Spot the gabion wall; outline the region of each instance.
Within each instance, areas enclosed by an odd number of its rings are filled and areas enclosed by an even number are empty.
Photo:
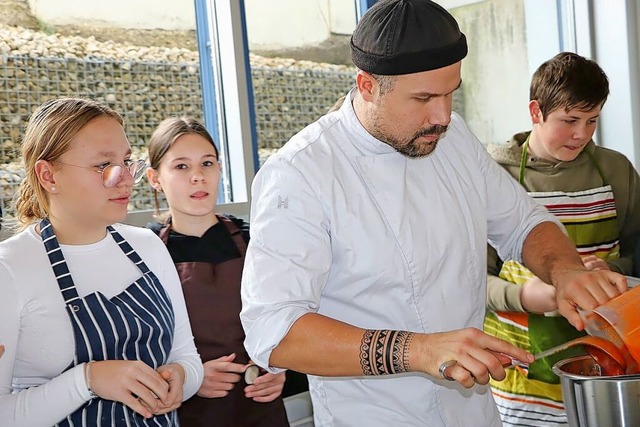
[[[165,117],[187,115],[202,119],[201,94],[198,63],[145,62],[90,59],[38,58],[5,55],[0,57],[0,95],[4,101],[0,107],[0,202],[4,211],[10,214],[12,198],[22,178],[19,155],[20,138],[30,114],[45,100],[61,96],[75,96],[88,97],[108,104],[125,117],[127,133],[135,156],[146,157],[145,145],[153,130]],[[252,69],[259,152],[262,158],[279,148],[294,134],[326,112],[336,100],[350,89],[354,81],[354,71],[318,70],[309,68],[279,66],[274,69],[261,65]],[[130,210],[153,209],[152,193],[148,185],[142,184],[136,187]]]
[[[289,69],[285,68],[277,69],[253,67],[251,71],[253,81],[257,132],[259,136],[259,148],[267,150],[280,148],[294,134],[326,113],[331,106],[355,84],[354,72],[342,72],[308,69]]]

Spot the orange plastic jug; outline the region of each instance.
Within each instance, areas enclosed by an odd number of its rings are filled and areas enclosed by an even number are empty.
[[[631,365],[640,365],[640,286],[636,286],[603,304],[592,311],[580,311],[585,327],[585,329],[590,335],[597,336],[607,339],[621,349],[626,351],[635,361]]]

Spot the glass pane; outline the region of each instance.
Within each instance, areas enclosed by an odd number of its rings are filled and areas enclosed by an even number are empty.
[[[23,176],[19,152],[21,136],[30,114],[45,100],[55,97],[88,97],[107,104],[124,116],[126,129],[135,158],[146,158],[146,145],[151,132],[163,119],[173,116],[189,115],[201,119],[202,110],[199,67],[195,30],[195,14],[192,2],[164,2],[165,15],[149,12],[160,7],[143,0],[126,3],[122,0],[107,2],[69,2],[61,0],[45,0],[34,2],[32,11],[26,2],[16,0],[1,3],[0,8],[0,92],[3,102],[0,111],[0,204],[5,214],[12,214],[11,200]],[[144,179],[134,190],[130,212],[153,209],[152,190]]]
[[[296,133],[326,113],[334,103],[354,85],[355,69],[350,61],[349,38],[356,21],[356,9],[354,0],[325,0],[310,2],[283,0],[245,0],[247,30],[251,54],[250,58],[254,97],[259,159],[260,165]],[[273,25],[285,16],[297,17],[286,21],[286,25]]]
[[[356,2],[349,0],[326,0],[315,2],[312,8],[305,2],[281,0],[266,3],[259,0],[246,0],[247,27],[252,55],[251,65],[255,98],[256,122],[261,163],[298,131],[327,111],[335,99],[345,94],[354,84],[355,69],[350,59],[348,40],[355,26]],[[454,110],[464,117],[471,129],[483,143],[507,141],[512,135],[530,127],[527,107],[529,82],[532,71],[543,61],[558,52],[557,27],[536,36],[544,42],[529,43],[527,27],[538,33],[540,23],[557,22],[555,2],[545,1],[545,7],[537,10],[535,16],[527,18],[526,0],[443,0],[439,2],[455,16],[469,43],[469,54],[463,62],[462,88],[454,94]],[[270,22],[295,13],[298,18],[292,25],[273,26]],[[530,65],[530,57],[537,63]]]

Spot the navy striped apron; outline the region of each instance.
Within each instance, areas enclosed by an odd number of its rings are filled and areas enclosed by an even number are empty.
[[[98,291],[81,298],[79,297],[62,252],[50,222],[44,218],[40,224],[41,236],[65,303],[67,312],[73,326],[76,350],[73,362],[68,368],[91,361],[116,360],[139,360],[156,369],[166,363],[172,346],[175,321],[170,299],[159,281],[124,238],[111,225],[107,229],[122,251],[142,271],[142,277],[127,287],[124,291],[110,299]],[[56,426],[179,426],[176,411],[146,419],[122,403],[94,397]]]

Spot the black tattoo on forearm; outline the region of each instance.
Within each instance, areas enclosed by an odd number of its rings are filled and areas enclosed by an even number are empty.
[[[414,334],[406,331],[376,330],[366,330],[361,341],[360,354],[360,362],[364,375],[378,375],[395,374],[410,371],[409,360],[409,347]]]

